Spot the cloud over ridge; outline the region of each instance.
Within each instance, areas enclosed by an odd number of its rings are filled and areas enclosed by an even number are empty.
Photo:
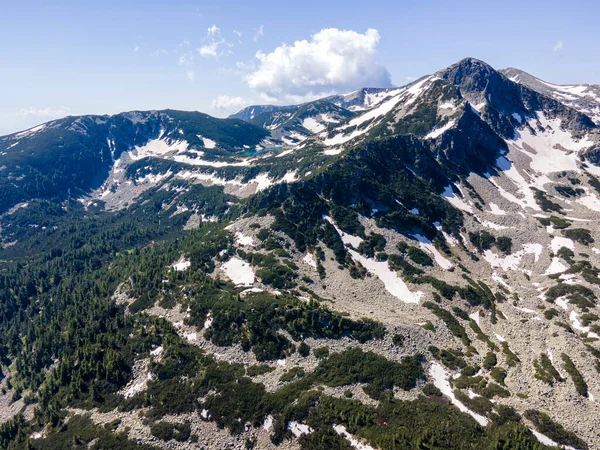
[[[335,28],[326,28],[311,36],[310,40],[295,41],[291,46],[284,44],[274,49],[271,53],[257,52],[258,68],[247,76],[248,85],[266,99],[272,101],[289,102],[310,100],[328,94],[350,91],[360,87],[391,87],[391,78],[387,69],[376,62],[377,50],[380,36],[377,30],[369,29],[363,34],[350,30],[342,30]]]

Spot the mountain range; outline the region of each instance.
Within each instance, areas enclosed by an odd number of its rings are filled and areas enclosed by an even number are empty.
[[[600,412],[600,247],[600,85],[555,86],[515,68],[497,70],[480,60],[469,58],[399,88],[368,88],[292,106],[252,105],[223,120],[197,112],[168,110],[68,117],[0,138],[0,387],[0,448],[188,448],[491,449],[600,448],[597,418]]]

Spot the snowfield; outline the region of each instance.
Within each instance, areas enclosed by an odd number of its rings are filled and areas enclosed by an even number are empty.
[[[235,284],[239,286],[251,286],[254,282],[255,278],[255,274],[250,264],[237,257],[233,257],[223,265],[222,269],[230,280]]]
[[[399,277],[395,271],[390,270],[387,261],[377,261],[373,259],[365,257],[352,249],[348,249],[348,251],[354,260],[361,264],[371,273],[384,283],[386,290],[392,295],[406,303],[413,303],[418,304],[423,294],[422,292],[412,292],[403,280]]]
[[[444,395],[450,399],[452,404],[456,405],[461,412],[467,413],[473,417],[481,426],[486,426],[489,422],[487,418],[470,410],[463,404],[457,400],[455,396],[449,381],[450,375],[439,363],[433,363],[430,367],[429,372],[429,376],[433,379],[433,383]]]

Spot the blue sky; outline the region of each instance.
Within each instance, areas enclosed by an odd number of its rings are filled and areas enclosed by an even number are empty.
[[[152,0],[54,1],[4,0],[0,9],[0,134],[17,131],[63,115],[117,113],[125,110],[170,108],[201,111],[223,117],[244,105],[256,103],[289,103],[367,85],[403,85],[414,78],[431,73],[468,56],[480,58],[497,68],[516,66],[552,83],[600,83],[600,61],[595,55],[600,43],[596,20],[600,15],[600,3],[592,1],[500,1],[405,1],[305,0],[294,2],[270,1],[156,1]]]

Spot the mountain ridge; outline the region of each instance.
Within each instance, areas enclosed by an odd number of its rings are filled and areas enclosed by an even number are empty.
[[[0,447],[13,448],[153,448],[243,448],[276,449],[365,448],[547,449],[558,446],[596,450],[600,360],[600,166],[596,165],[600,139],[599,127],[577,108],[513,80],[482,61],[469,57],[401,88],[359,90],[342,97],[316,100],[284,111],[267,110],[245,121],[171,110],[64,119],[0,139],[0,175],[3,182],[0,231]]]

